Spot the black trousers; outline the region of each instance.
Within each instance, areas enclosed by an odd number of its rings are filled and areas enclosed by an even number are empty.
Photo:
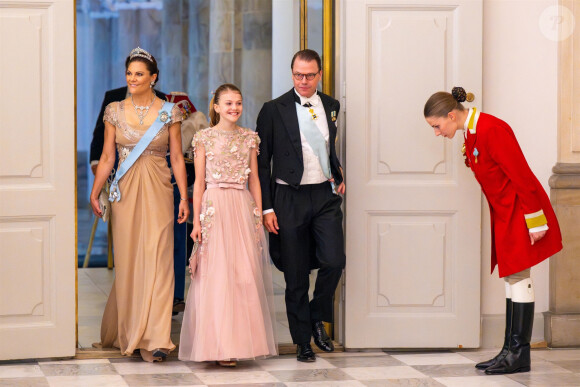
[[[298,189],[277,183],[274,196],[274,207],[279,227],[279,235],[270,234],[272,255],[279,260],[278,265],[284,273],[286,285],[285,299],[290,331],[294,343],[299,344],[310,342],[312,329],[311,325],[313,321],[333,322],[333,296],[345,265],[344,240],[342,225],[343,216],[341,208],[342,198],[333,193],[329,182],[319,184],[302,185]],[[319,267],[313,298],[309,302],[309,274],[312,267]]]

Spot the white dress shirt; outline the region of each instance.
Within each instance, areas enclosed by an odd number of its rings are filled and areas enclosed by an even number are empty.
[[[308,143],[304,135],[300,132],[304,169],[300,184],[300,185],[313,184],[319,184],[328,180],[321,167],[318,157]],[[299,95],[295,89],[295,93],[299,96],[301,105],[308,103],[312,104],[311,108],[317,117],[314,121],[317,127],[325,139],[327,151],[329,153],[329,146],[328,142],[329,138],[329,132],[328,123],[326,119],[326,114],[321,99],[317,93],[308,98]],[[276,182],[280,184],[288,184],[282,180],[276,179]]]

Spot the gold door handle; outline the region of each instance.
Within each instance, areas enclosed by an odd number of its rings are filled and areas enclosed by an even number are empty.
[[[475,98],[474,94],[470,92],[468,92],[466,96],[466,101],[471,102],[473,102]]]

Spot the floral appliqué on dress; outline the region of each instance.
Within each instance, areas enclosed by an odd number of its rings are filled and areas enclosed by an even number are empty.
[[[197,132],[192,141],[192,145],[195,157],[200,146],[204,147],[206,158],[206,183],[210,184],[226,182],[224,183],[246,184],[251,171],[249,167],[250,155],[250,151],[254,148],[258,150],[260,140],[257,134],[251,130],[239,128],[233,131],[220,131],[213,128],[208,128]]]
[[[264,233],[263,232],[262,213],[261,213],[256,204],[253,200],[251,203],[253,207],[254,222],[255,226],[255,230],[254,237],[255,235],[255,240],[260,250],[261,251],[263,247],[261,242],[260,233]]]
[[[225,183],[246,185],[250,172],[250,154],[252,149],[258,150],[260,139],[256,133],[250,130],[241,128],[231,131],[222,131],[211,128],[207,128],[196,133],[192,141],[192,145],[195,159],[199,147],[204,147],[206,160],[205,167],[205,180],[207,184],[214,184]],[[209,237],[216,209],[211,201],[203,202],[200,217],[202,229],[202,244],[200,248],[200,255],[204,252],[204,245]],[[263,232],[262,215],[252,199],[253,214],[254,218],[256,242],[261,246],[259,233]]]
[[[200,216],[200,221],[202,229],[201,228],[202,239],[202,243],[200,247],[200,255],[205,251],[206,243],[210,235],[211,228],[212,226],[215,213],[215,209],[211,200],[202,203],[202,206]]]

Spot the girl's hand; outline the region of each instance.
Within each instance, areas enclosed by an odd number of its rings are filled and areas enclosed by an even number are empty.
[[[187,219],[189,215],[189,205],[187,201],[185,200],[180,200],[178,216],[177,222],[180,224],[184,223]]]
[[[202,239],[201,229],[201,225],[199,221],[200,220],[198,220],[194,222],[194,224],[193,229],[190,235],[191,238],[195,241],[197,241],[201,243]]]
[[[536,242],[543,238],[546,234],[547,231],[545,230],[543,231],[535,232],[531,232],[529,233],[531,244],[532,246]]]
[[[98,196],[96,197],[92,197],[90,198],[90,202],[93,212],[97,217],[101,217],[102,219],[102,214],[103,216],[100,206]]]

